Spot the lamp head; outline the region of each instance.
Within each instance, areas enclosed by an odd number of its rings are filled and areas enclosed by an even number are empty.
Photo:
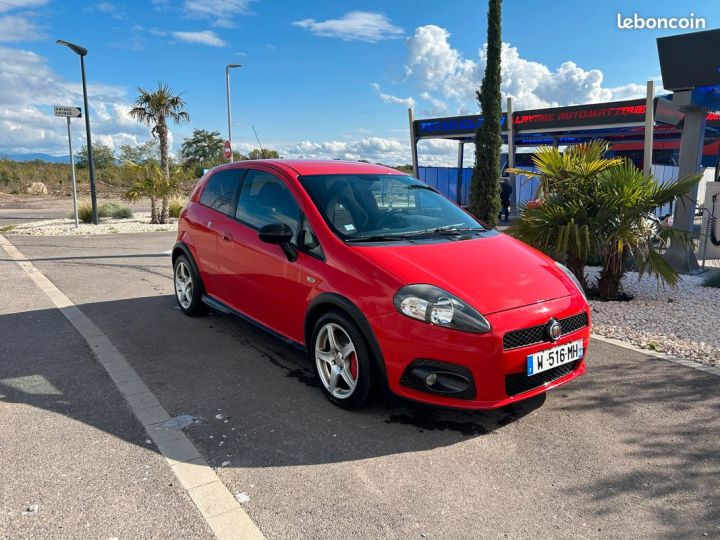
[[[63,40],[57,40],[56,43],[60,45],[66,46],[72,50],[72,51],[81,56],[85,56],[88,52],[86,48],[80,46]]]

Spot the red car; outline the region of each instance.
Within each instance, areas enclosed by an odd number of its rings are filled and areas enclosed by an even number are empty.
[[[569,270],[521,242],[489,228],[424,183],[396,170],[368,163],[334,161],[264,160],[231,163],[209,171],[199,182],[180,216],[177,242],[172,253],[176,297],[183,312],[195,316],[210,308],[244,317],[308,352],[324,393],[334,403],[347,409],[363,406],[375,385],[385,385],[397,395],[431,404],[470,409],[496,408],[544,392],[583,374],[590,333],[590,312],[582,290]]]

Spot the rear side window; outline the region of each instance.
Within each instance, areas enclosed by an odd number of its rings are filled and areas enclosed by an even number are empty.
[[[255,170],[249,170],[242,186],[237,205],[236,218],[258,229],[266,225],[279,222],[287,224],[293,231],[297,231],[298,223],[300,216],[300,208],[291,192],[280,179],[267,172]]]
[[[216,172],[211,176],[202,193],[200,199],[201,204],[228,215],[233,215],[235,196],[240,180],[244,171],[239,169],[231,169]]]

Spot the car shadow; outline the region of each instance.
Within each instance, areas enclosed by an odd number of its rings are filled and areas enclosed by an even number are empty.
[[[337,408],[324,398],[305,355],[250,324],[235,317],[211,313],[199,318],[186,317],[177,308],[173,296],[157,296],[88,304],[79,306],[108,336],[171,415],[191,415],[197,420],[185,431],[213,466],[268,467],[333,463],[429,449],[455,444],[469,438],[487,435],[532,413],[544,404],[544,395],[498,410],[476,412],[429,407],[392,396],[379,396],[371,406],[352,412]],[[15,338],[0,345],[0,355],[9,360],[0,364],[0,401],[22,403],[70,417],[147,448],[145,438],[119,420],[121,410],[131,418],[123,399],[81,338],[58,310],[41,310],[0,316],[0,326]]]

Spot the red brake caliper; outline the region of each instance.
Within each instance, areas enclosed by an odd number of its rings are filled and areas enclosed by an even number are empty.
[[[351,357],[350,368],[351,375],[355,381],[357,379],[358,367],[356,353],[353,352]]]

